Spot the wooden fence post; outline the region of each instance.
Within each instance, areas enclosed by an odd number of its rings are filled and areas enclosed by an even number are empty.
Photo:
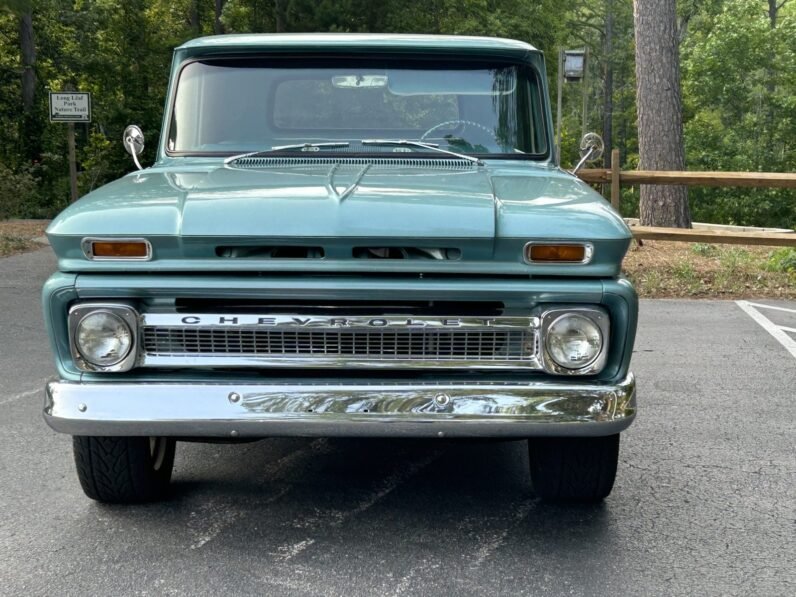
[[[620,159],[620,153],[618,149],[613,149],[611,153],[611,204],[618,212],[620,209]]]

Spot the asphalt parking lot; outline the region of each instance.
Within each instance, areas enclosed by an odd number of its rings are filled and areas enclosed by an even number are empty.
[[[241,594],[280,595],[796,595],[796,303],[764,301],[644,301],[633,367],[639,381],[639,418],[623,436],[617,485],[601,506],[555,507],[539,503],[531,490],[524,442],[391,441],[275,439],[241,445],[179,444],[172,500],[134,508],[97,505],[83,496],[73,470],[70,438],[53,433],[41,420],[42,386],[54,373],[40,313],[39,289],[55,263],[48,249],[0,261],[0,594],[15,595],[172,595]]]

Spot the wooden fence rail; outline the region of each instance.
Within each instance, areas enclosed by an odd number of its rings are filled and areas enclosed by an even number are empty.
[[[611,159],[612,169],[586,169],[579,171],[577,175],[587,183],[611,184],[610,199],[615,209],[619,209],[621,186],[630,186],[642,184],[726,187],[785,188],[796,189],[796,173],[738,172],[727,172],[649,171],[621,171],[620,166],[619,151],[613,149]],[[740,232],[721,230],[665,228],[635,226],[631,228],[636,238],[691,242],[701,242],[779,246],[796,246],[796,233],[758,232]]]
[[[641,239],[675,241],[696,243],[729,244],[775,246],[796,247],[796,233],[758,232],[740,232],[721,230],[701,229],[668,228],[660,227],[630,226],[635,239]]]

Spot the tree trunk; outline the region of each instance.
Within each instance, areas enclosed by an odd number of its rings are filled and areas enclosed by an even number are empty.
[[[776,126],[775,119],[775,107],[773,102],[766,102],[764,130],[759,131],[760,135],[758,138],[758,152],[760,159],[760,164],[767,164],[773,159],[776,148],[766,141]],[[768,14],[770,27],[772,31],[776,29],[779,10],[786,4],[788,0],[768,0]],[[765,87],[768,97],[773,97],[777,89],[776,80],[777,74],[771,64],[766,70],[767,79]]]
[[[279,33],[285,32],[285,23],[286,19],[285,10],[286,9],[284,0],[274,0],[274,6],[275,24],[276,32]]]
[[[215,0],[215,8],[213,29],[215,34],[221,34],[225,33],[225,29],[223,24],[221,20],[221,16],[223,11],[225,0]]]
[[[602,134],[605,146],[605,153],[604,164],[606,168],[611,168],[611,152],[613,145],[612,129],[613,125],[613,17],[613,0],[606,0],[605,5],[606,12],[604,21],[603,44],[603,119]]]
[[[19,16],[19,39],[22,70],[21,77],[21,93],[22,113],[17,123],[18,141],[18,150],[20,155],[31,161],[38,160],[42,150],[42,132],[44,119],[36,110],[37,77],[35,68],[36,64],[36,51],[32,9],[29,2]]]
[[[199,4],[199,0],[191,0],[189,11],[189,25],[191,30],[195,36],[200,36],[202,31],[201,26],[201,22]]]
[[[778,11],[790,0],[781,0],[778,4],[778,0],[768,0],[768,13],[770,24],[771,29],[775,29],[777,25]]]
[[[619,115],[617,126],[617,138],[616,145],[620,150],[620,156],[626,157],[629,153],[628,140],[629,135],[628,130],[629,120],[626,114],[627,104],[626,93],[623,89],[618,95],[616,111]],[[629,66],[623,51],[617,65],[620,80],[623,81],[630,78],[629,71]]]
[[[35,91],[37,78],[35,73],[36,53],[31,11],[27,11],[20,16],[20,44],[22,63],[22,98],[23,110],[26,114],[32,111],[34,104]]]
[[[636,62],[638,125],[640,168],[644,170],[685,170],[685,163],[680,86],[679,52],[676,19],[675,0],[634,0],[634,15],[636,42]],[[642,185],[640,196],[640,217],[642,225],[688,228],[692,225],[686,186],[658,186]]]

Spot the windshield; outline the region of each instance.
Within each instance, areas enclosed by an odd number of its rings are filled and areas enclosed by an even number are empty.
[[[540,158],[549,153],[541,92],[537,72],[529,66],[400,59],[358,61],[329,58],[280,60],[258,58],[203,60],[189,63],[180,71],[167,143],[167,152],[178,155],[197,154],[231,155],[293,145],[345,142],[346,146],[308,146],[297,149],[317,154],[407,152],[428,152],[416,145],[362,144],[363,139],[414,140],[456,152],[485,157],[509,154]]]

